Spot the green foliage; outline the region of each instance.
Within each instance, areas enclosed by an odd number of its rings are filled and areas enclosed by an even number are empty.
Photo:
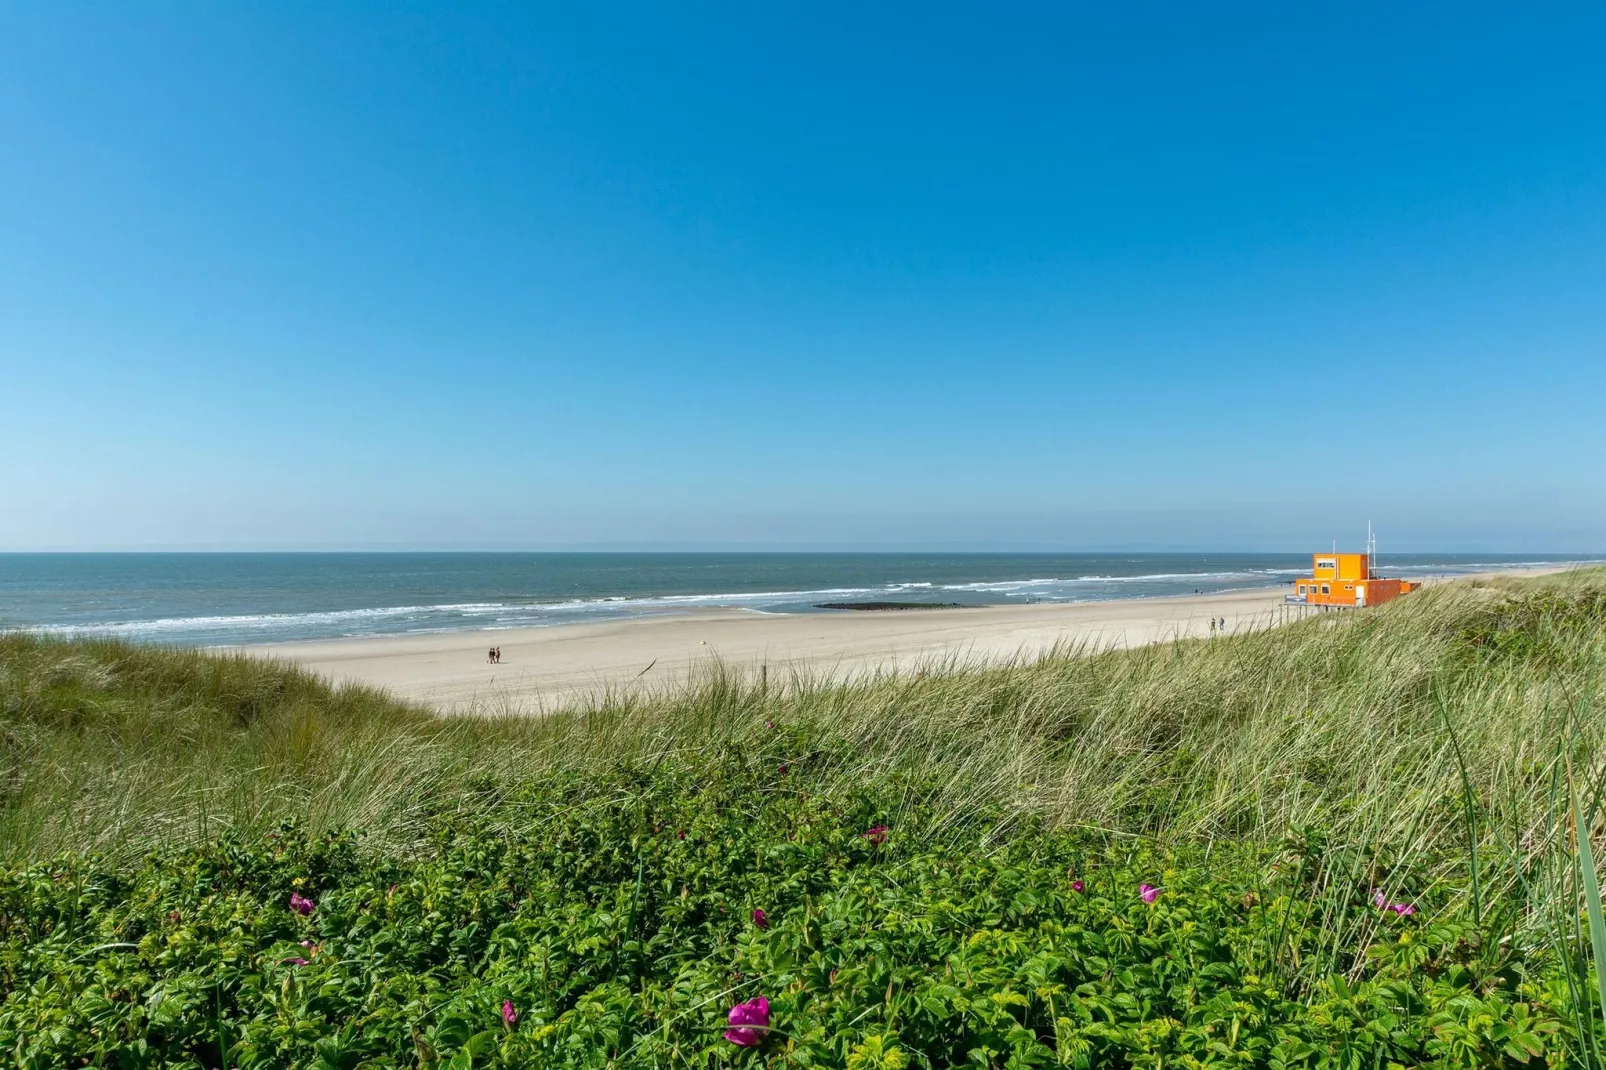
[[[77,857],[12,872],[0,886],[0,1046],[22,1067],[55,1067],[76,1059],[114,1066],[536,1066],[1183,1067],[1510,1066],[1561,1059],[1560,1022],[1543,964],[1512,953],[1490,962],[1468,952],[1469,925],[1436,916],[1441,904],[1424,899],[1413,918],[1378,912],[1364,886],[1347,889],[1343,910],[1376,932],[1369,951],[1301,990],[1280,978],[1275,960],[1318,956],[1323,923],[1302,867],[1260,849],[1169,848],[1029,830],[987,846],[985,824],[940,847],[924,842],[925,812],[905,810],[881,845],[862,832],[891,818],[873,793],[827,799],[797,790],[765,754],[729,754],[706,762],[619,769],[605,779],[554,783],[430,817],[425,847],[407,856],[365,849],[353,834],[312,836],[290,823],[264,836],[160,853],[133,870]],[[772,1004],[772,1034],[752,1053],[721,1039],[729,1006],[762,993]],[[317,903],[306,917],[288,908],[292,891]],[[1138,895],[1143,882],[1162,889],[1151,905]],[[500,1017],[504,999],[519,1015],[511,1028]]]
[[[1474,663],[1517,659],[1531,670],[1553,670],[1565,666],[1579,642],[1598,632],[1606,616],[1606,590],[1596,588],[1581,590],[1538,590],[1522,598],[1490,600],[1467,618],[1457,630],[1457,640],[1465,658]]]

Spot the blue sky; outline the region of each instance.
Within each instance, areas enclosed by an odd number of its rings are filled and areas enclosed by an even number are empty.
[[[1302,549],[1378,526],[1393,549],[1606,551],[1606,8],[1409,5],[1182,12],[1177,5],[475,5],[465,12],[412,4],[17,4],[0,18],[0,549],[666,546],[804,546]]]

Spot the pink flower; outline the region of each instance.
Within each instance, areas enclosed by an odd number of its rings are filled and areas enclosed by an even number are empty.
[[[889,830],[885,825],[876,825],[861,834],[863,838],[878,846],[884,844],[886,841]]]
[[[1140,885],[1140,894],[1144,903],[1149,904],[1153,903],[1160,893],[1160,889],[1144,883]]]
[[[292,957],[281,960],[281,964],[288,964],[298,966],[304,966],[309,964],[305,958],[297,957]]]
[[[1416,912],[1414,906],[1408,903],[1389,903],[1382,892],[1378,891],[1374,897],[1373,902],[1380,911],[1393,911],[1397,916],[1404,917],[1412,916]]]
[[[298,914],[304,916],[309,915],[315,910],[315,902],[292,891],[289,901],[289,908]]]
[[[766,719],[765,724],[766,729],[770,729],[773,730],[775,726],[773,720]]]
[[[505,1026],[510,1028],[514,1026],[518,1018],[518,1015],[511,1000],[504,1000],[501,1009],[501,1016]]]
[[[1078,879],[1071,882],[1070,886],[1073,892],[1080,893],[1084,892],[1085,888],[1085,885],[1083,881]]]
[[[731,1028],[724,1032],[724,1038],[735,1045],[743,1047],[755,1047],[761,1044],[769,1028],[770,1018],[769,1004],[765,997],[760,996],[749,1001],[737,1004],[730,1009],[728,1017]]]
[[[758,929],[766,929],[768,925],[766,912],[761,908],[753,910],[751,915],[753,923]]]

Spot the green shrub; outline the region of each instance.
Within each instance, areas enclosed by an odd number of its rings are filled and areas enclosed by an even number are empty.
[[[1323,956],[1320,924],[1332,920],[1295,856],[1250,849],[1163,848],[1032,830],[988,844],[984,824],[940,848],[925,843],[920,810],[904,810],[881,844],[864,832],[891,819],[873,794],[828,799],[797,791],[772,763],[730,756],[712,764],[622,770],[606,780],[552,785],[430,818],[427,848],[407,857],[364,849],[353,834],[310,836],[296,827],[160,854],[133,870],[75,857],[9,874],[0,889],[5,921],[0,966],[0,1046],[26,1068],[87,1062],[120,1066],[710,1066],[1503,1066],[1561,1057],[1558,978],[1510,947],[1486,955],[1467,923],[1439,916],[1444,897],[1423,895],[1410,918],[1377,909],[1366,886],[1346,887],[1339,910],[1369,932],[1368,950],[1301,986],[1301,960]],[[721,1038],[728,1007],[758,994],[770,1000],[773,1031],[759,1048],[744,1051]],[[305,917],[289,908],[292,893],[316,903]]]

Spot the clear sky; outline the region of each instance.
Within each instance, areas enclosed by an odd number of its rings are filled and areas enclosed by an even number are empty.
[[[1599,5],[1295,5],[1061,4],[401,5],[12,2],[0,7],[0,548],[541,548],[581,545],[1301,549],[1361,537],[1371,519],[1391,549],[1606,551],[1606,8]]]

